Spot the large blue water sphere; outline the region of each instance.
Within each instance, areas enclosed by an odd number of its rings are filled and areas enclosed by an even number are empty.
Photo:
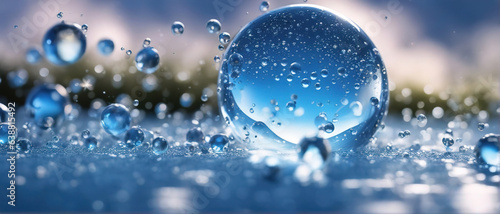
[[[55,126],[65,119],[65,116],[71,112],[72,108],[70,103],[68,94],[65,88],[57,83],[57,85],[51,84],[44,84],[36,87],[31,90],[27,98],[26,103],[26,107],[31,117],[33,118],[36,125],[42,128],[50,128]]]
[[[116,137],[122,134],[130,128],[131,118],[130,114],[128,110],[124,105],[120,104],[111,104],[104,109],[101,115],[101,124],[104,130],[110,134]]]
[[[343,16],[326,8],[307,5],[292,5],[266,13],[248,24],[236,35],[224,54],[219,76],[219,103],[222,115],[237,136],[256,148],[275,150],[285,148],[295,148],[304,136],[315,135],[328,139],[333,149],[347,149],[365,145],[375,132],[387,110],[389,96],[386,69],[378,51],[370,39],[355,23]]]
[[[42,41],[42,45],[45,53],[46,58],[52,63],[56,65],[67,65],[72,64],[78,61],[83,55],[86,49],[86,38],[85,34],[81,31],[81,27],[76,24],[71,24],[59,23],[54,26],[48,30],[44,37]]]

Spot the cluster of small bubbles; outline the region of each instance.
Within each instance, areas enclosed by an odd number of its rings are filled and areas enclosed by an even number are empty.
[[[180,98],[180,102],[181,106],[187,108],[191,106],[193,101],[192,96],[191,94],[187,93],[183,93]]]
[[[420,127],[424,127],[427,123],[427,118],[424,114],[420,114],[417,116],[418,126]]]
[[[91,136],[89,135],[91,134],[89,130],[88,129],[84,130],[81,134],[81,138],[83,139],[85,139]]]
[[[222,134],[219,134],[212,136],[209,141],[210,147],[211,145],[212,152],[217,153],[222,153],[224,150],[229,141],[228,137]]]
[[[91,151],[93,150],[97,147],[98,141],[94,136],[90,136],[84,139],[84,144],[87,149]]]
[[[83,24],[81,27],[81,29],[85,34],[88,30],[88,25],[87,24]]]
[[[205,137],[203,132],[202,131],[200,127],[196,127],[189,130],[186,135],[186,141],[189,142],[196,142],[200,144],[202,144],[204,141],[204,137]]]
[[[260,9],[261,12],[265,12],[268,11],[270,5],[269,2],[265,1],[263,1],[260,5],[259,9]]]
[[[160,60],[158,51],[155,48],[151,47],[147,47],[143,49],[136,55],[135,61],[136,67],[139,71],[140,71],[147,74],[151,74],[155,72],[158,69]]]
[[[214,61],[215,63],[219,63],[220,61],[220,56],[216,55],[215,57],[214,55]]]
[[[59,12],[57,15],[57,18],[61,19],[62,17],[63,19],[63,12]]]
[[[476,158],[479,163],[483,163],[494,166],[500,167],[500,135],[491,133],[487,134],[480,139],[475,147],[474,152],[476,156]]]
[[[70,112],[72,107],[69,103],[69,97],[64,87],[60,85],[44,84],[32,89],[29,94],[26,100],[26,107],[31,117],[35,120],[35,124],[42,128],[50,128],[64,120],[66,114]]]
[[[478,122],[478,130],[480,131],[484,131],[485,128],[486,130],[489,126],[489,124],[488,123],[484,123],[480,122],[479,124]]]
[[[85,52],[86,48],[86,36],[82,31],[80,26],[76,24],[69,24],[61,23],[57,24],[48,30],[43,39],[42,44],[47,60],[52,63],[56,65],[66,65],[73,64],[81,58]]]
[[[31,149],[32,145],[31,141],[25,138],[21,138],[16,141],[16,148],[18,152],[27,153],[29,153]]]
[[[23,86],[27,83],[29,76],[28,72],[24,69],[20,69],[18,70],[9,72],[7,75],[7,81],[10,87],[13,88],[18,88]]]
[[[411,134],[412,133],[408,130],[403,130],[405,131],[400,131],[398,134],[399,137],[401,138],[405,138],[410,136]]]
[[[149,47],[151,43],[151,39],[149,38],[145,38],[143,42],[143,48]]]
[[[326,139],[318,137],[305,137],[300,141],[299,146],[299,150],[298,154],[300,159],[305,163],[312,169],[316,170],[322,168],[325,164],[328,158],[331,151],[329,142]]]
[[[219,37],[219,42],[224,45],[228,44],[230,40],[230,34],[226,32],[224,32],[220,34]]]
[[[98,42],[97,48],[100,54],[104,56],[109,56],[114,50],[114,42],[112,40],[108,39],[103,39]]]
[[[172,33],[175,35],[182,35],[184,31],[184,25],[183,23],[179,21],[175,21],[172,25]]]
[[[163,137],[158,137],[153,140],[152,145],[153,153],[157,155],[159,155],[165,153],[168,149],[169,144],[167,140]]]
[[[27,62],[31,64],[35,64],[39,62],[42,57],[38,49],[36,48],[31,48],[27,50],[26,54],[26,58]]]
[[[104,130],[108,133],[114,136],[118,136],[126,131],[130,128],[131,118],[130,114],[128,110],[124,105],[118,104],[111,104],[104,109],[101,115],[101,124]]]
[[[218,20],[214,19],[210,19],[207,23],[206,27],[209,33],[214,34],[214,33],[218,33],[221,29],[221,24]]]
[[[133,127],[127,131],[125,135],[125,145],[129,148],[134,148],[140,146],[143,142],[145,137],[144,133],[142,129],[137,127]]]
[[[69,87],[71,91],[71,93],[77,93],[81,92],[82,88],[82,84],[81,80],[77,79],[74,79],[70,81],[69,86]]]

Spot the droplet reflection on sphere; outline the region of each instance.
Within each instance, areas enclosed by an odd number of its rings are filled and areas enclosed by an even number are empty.
[[[350,20],[326,8],[306,5],[292,5],[268,12],[248,24],[233,38],[221,60],[222,64],[219,76],[219,104],[223,116],[238,138],[251,141],[254,147],[264,149],[294,148],[305,135],[318,133],[328,121],[335,127],[330,133],[326,132],[321,135],[331,143],[332,149],[346,149],[365,145],[373,135],[386,112],[388,101],[388,83],[385,66],[373,43],[363,31]],[[328,120],[318,126],[314,120],[321,114]],[[348,104],[355,102],[358,111],[351,110]],[[257,130],[248,129],[258,123]],[[298,96],[296,100],[290,100],[291,95]],[[294,107],[286,104],[294,101]],[[261,66],[267,64],[277,66]]]

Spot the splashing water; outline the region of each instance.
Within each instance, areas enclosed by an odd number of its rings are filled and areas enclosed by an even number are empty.
[[[350,148],[366,144],[376,130],[387,110],[388,96],[388,83],[385,67],[377,50],[366,34],[354,23],[340,15],[325,8],[313,6],[297,5],[275,10],[261,16],[247,25],[233,40],[223,57],[219,81],[219,103],[223,117],[239,138],[249,140],[245,134],[249,130],[258,137],[253,145],[258,148],[275,149],[282,147],[293,148],[305,135],[318,133],[326,123],[331,122],[335,128],[331,133],[323,132],[320,136],[329,140],[333,149]],[[284,106],[290,101],[290,95],[297,95],[293,108]],[[320,124],[314,122],[320,114],[325,118]],[[348,103],[355,103],[356,110],[350,109]],[[311,76],[313,72],[322,73]]]

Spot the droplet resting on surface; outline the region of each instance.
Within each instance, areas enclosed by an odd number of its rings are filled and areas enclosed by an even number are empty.
[[[223,56],[219,77],[219,103],[223,116],[238,138],[250,140],[247,136],[258,136],[252,146],[263,149],[294,148],[305,135],[317,133],[324,127],[315,123],[315,118],[322,113],[335,127],[332,132],[323,135],[330,143],[333,149],[350,148],[365,145],[376,130],[387,110],[388,98],[388,81],[385,67],[378,52],[368,36],[355,24],[341,15],[321,7],[302,5],[294,5],[268,12],[251,22],[236,35]],[[255,123],[259,123],[259,131],[247,135],[245,128],[252,127]],[[298,96],[292,108],[289,104],[291,95]],[[363,108],[349,109],[349,103]],[[270,104],[269,100],[275,100],[277,105]],[[262,60],[265,64],[274,66],[263,66]]]
[[[480,139],[475,147],[474,152],[479,163],[486,163],[486,164],[500,167],[500,135],[491,133],[486,135]]]
[[[48,30],[43,39],[42,44],[47,60],[53,64],[58,65],[68,65],[72,64],[76,62],[82,57],[85,52],[86,48],[86,36],[82,31],[80,26],[76,24],[69,24],[61,23],[57,24]]]

